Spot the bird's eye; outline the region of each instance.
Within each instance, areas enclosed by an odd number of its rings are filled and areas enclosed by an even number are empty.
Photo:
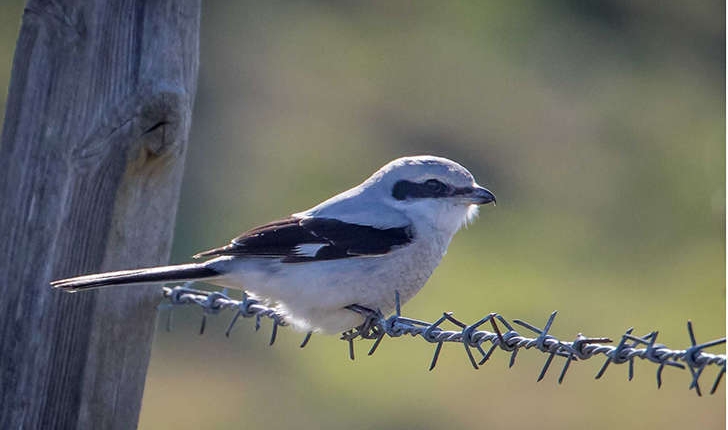
[[[444,197],[451,194],[451,187],[436,179],[430,179],[423,182],[412,182],[405,180],[401,180],[396,183],[395,184],[392,190],[392,196],[398,200],[414,199],[431,198]]]
[[[446,191],[447,187],[446,185],[438,180],[434,179],[430,179],[426,181],[425,181],[424,185],[426,186],[428,190],[434,194],[440,194]]]

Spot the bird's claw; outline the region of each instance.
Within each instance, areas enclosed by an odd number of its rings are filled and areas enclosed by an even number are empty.
[[[353,304],[345,307],[347,309],[362,315],[365,319],[361,325],[353,329],[353,334],[354,334],[366,339],[375,339],[380,337],[381,328],[379,323],[384,317],[380,310],[374,310],[357,304]]]

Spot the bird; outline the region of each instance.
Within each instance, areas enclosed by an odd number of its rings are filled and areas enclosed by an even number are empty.
[[[477,183],[471,173],[461,165],[446,158],[429,155],[400,157],[383,166],[360,184],[309,209],[246,231],[223,246],[198,253],[192,258],[207,260],[200,262],[85,275],[50,282],[53,288],[73,292],[111,286],[194,281],[202,281],[222,287],[241,290],[276,307],[288,324],[301,331],[335,334],[359,327],[368,319],[367,311],[387,314],[413,297],[425,284],[446,253],[453,236],[478,215],[479,206],[496,202],[495,194]]]

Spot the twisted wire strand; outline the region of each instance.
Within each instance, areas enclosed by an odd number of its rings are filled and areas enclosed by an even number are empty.
[[[461,343],[471,364],[476,369],[485,364],[496,348],[511,353],[509,367],[514,366],[519,350],[536,349],[548,355],[537,380],[543,380],[555,356],[566,358],[557,382],[561,385],[572,362],[601,356],[606,359],[595,378],[600,379],[611,364],[628,364],[628,378],[632,381],[634,374],[634,359],[638,358],[657,364],[656,378],[658,389],[662,384],[662,372],[665,366],[688,369],[691,375],[690,389],[694,389],[697,395],[702,395],[699,381],[705,369],[711,367],[719,368],[709,394],[715,393],[726,371],[726,355],[706,353],[704,349],[726,343],[726,337],[702,343],[697,343],[691,321],[686,324],[691,344],[687,349],[674,350],[656,342],[659,332],[655,331],[642,336],[633,335],[634,328],[628,329],[621,337],[617,345],[607,345],[612,339],[601,337],[586,337],[579,333],[573,341],[564,342],[549,334],[557,313],[552,312],[543,329],[516,318],[511,323],[499,314],[492,313],[472,324],[467,324],[457,319],[450,313],[445,313],[433,323],[401,316],[398,295],[396,314],[386,318],[379,312],[363,313],[367,319],[363,325],[342,334],[341,339],[348,342],[350,359],[354,359],[354,341],[360,338],[374,341],[367,355],[372,355],[385,337],[395,338],[407,335],[421,338],[436,345],[429,368],[434,370],[444,343]],[[171,330],[172,308],[182,305],[196,305],[204,310],[200,333],[204,333],[207,314],[219,314],[223,309],[236,311],[225,333],[228,337],[240,317],[256,319],[255,328],[260,329],[262,317],[269,319],[274,323],[269,344],[273,345],[277,336],[278,327],[287,325],[285,318],[275,307],[266,306],[263,302],[244,293],[240,301],[229,297],[226,290],[217,293],[190,288],[191,282],[180,286],[163,288],[163,296],[168,303],[160,305],[160,309],[169,309],[167,329]],[[514,328],[514,324],[538,335],[532,338],[521,335]],[[439,326],[446,322],[456,325],[460,330],[445,330]],[[314,333],[308,332],[300,346],[305,348]],[[487,323],[494,331],[479,330]]]

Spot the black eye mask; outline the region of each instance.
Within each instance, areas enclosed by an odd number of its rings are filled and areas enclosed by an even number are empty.
[[[449,186],[436,179],[430,179],[420,183],[403,180],[397,182],[392,189],[392,195],[395,199],[400,200],[419,198],[437,198],[454,196],[460,194],[465,194],[473,190],[470,187],[456,188]]]

